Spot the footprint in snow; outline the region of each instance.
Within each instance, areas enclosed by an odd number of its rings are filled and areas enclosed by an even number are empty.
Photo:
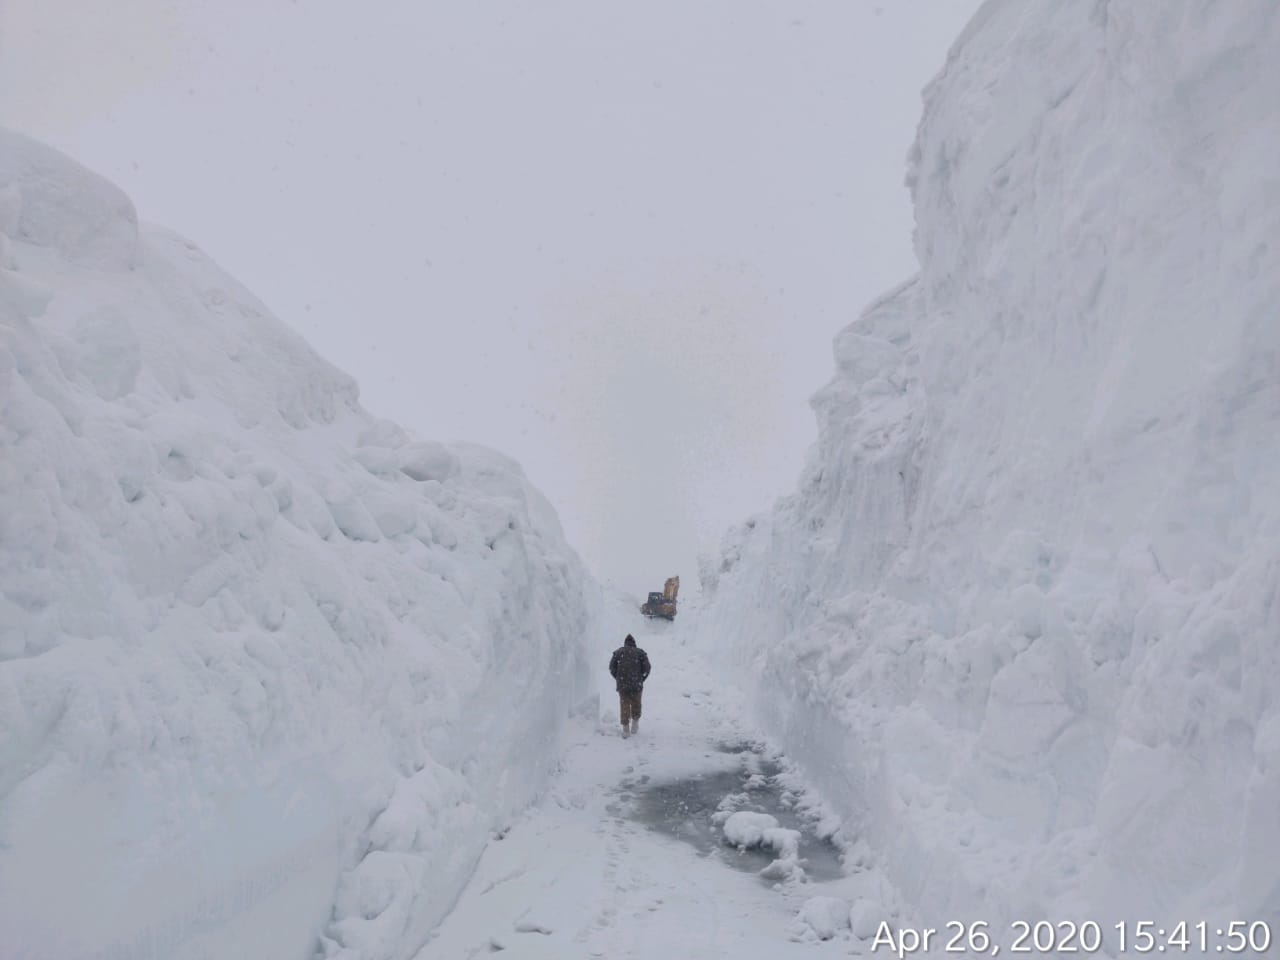
[[[525,933],[536,933],[544,935],[552,935],[552,929],[530,920],[520,920],[515,923],[514,928],[516,932]]]

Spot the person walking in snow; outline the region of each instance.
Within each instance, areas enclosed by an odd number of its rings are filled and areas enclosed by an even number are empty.
[[[645,651],[637,646],[634,637],[629,634],[625,637],[624,644],[613,652],[609,665],[609,671],[616,681],[616,687],[620,700],[620,715],[623,738],[638,732],[638,721],[641,715],[641,701],[643,685],[650,673],[650,663]]]

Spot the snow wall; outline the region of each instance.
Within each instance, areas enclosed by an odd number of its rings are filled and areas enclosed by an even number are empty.
[[[857,863],[880,870],[901,919],[938,926],[951,919],[1100,922],[1269,920],[1280,936],[1280,163],[1280,6],[1267,0],[990,1],[980,9],[930,87],[909,166],[920,272],[837,335],[835,378],[812,399],[821,433],[795,493],[727,536],[721,556],[705,561],[698,640],[735,669],[765,726],[798,759],[845,818]]]
[[[361,410],[354,381],[328,364],[186,240],[137,223],[132,204],[119,190],[55,152],[15,133],[2,133],[0,151],[0,959],[291,957],[398,958],[410,956],[455,898],[492,830],[534,798],[558,758],[562,720],[591,694],[584,642],[597,633],[600,592],[563,539],[555,513],[510,460],[484,449],[419,441]],[[448,356],[422,356],[423,376]]]

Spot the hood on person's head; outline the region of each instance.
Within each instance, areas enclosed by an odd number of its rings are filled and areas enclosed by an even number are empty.
[[[625,638],[624,645],[629,646],[636,646],[636,641],[632,635],[628,634]]]

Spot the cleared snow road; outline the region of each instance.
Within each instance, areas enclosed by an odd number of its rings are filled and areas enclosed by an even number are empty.
[[[454,960],[495,955],[533,960],[718,958],[813,957],[813,928],[795,919],[805,900],[828,893],[847,894],[853,879],[842,878],[835,847],[815,836],[810,817],[794,812],[813,801],[773,758],[762,755],[753,732],[743,726],[737,701],[697,657],[665,635],[636,635],[653,660],[639,736],[622,740],[611,693],[601,704],[608,722],[581,726],[561,772],[544,798],[487,848],[467,889],[417,960]],[[724,794],[736,794],[731,808],[773,812],[785,826],[806,826],[800,849],[806,876],[772,883],[757,874],[775,858],[759,850],[740,853],[724,845],[711,817]],[[837,934],[840,953],[850,950],[847,930]],[[601,650],[602,672],[610,651]]]

